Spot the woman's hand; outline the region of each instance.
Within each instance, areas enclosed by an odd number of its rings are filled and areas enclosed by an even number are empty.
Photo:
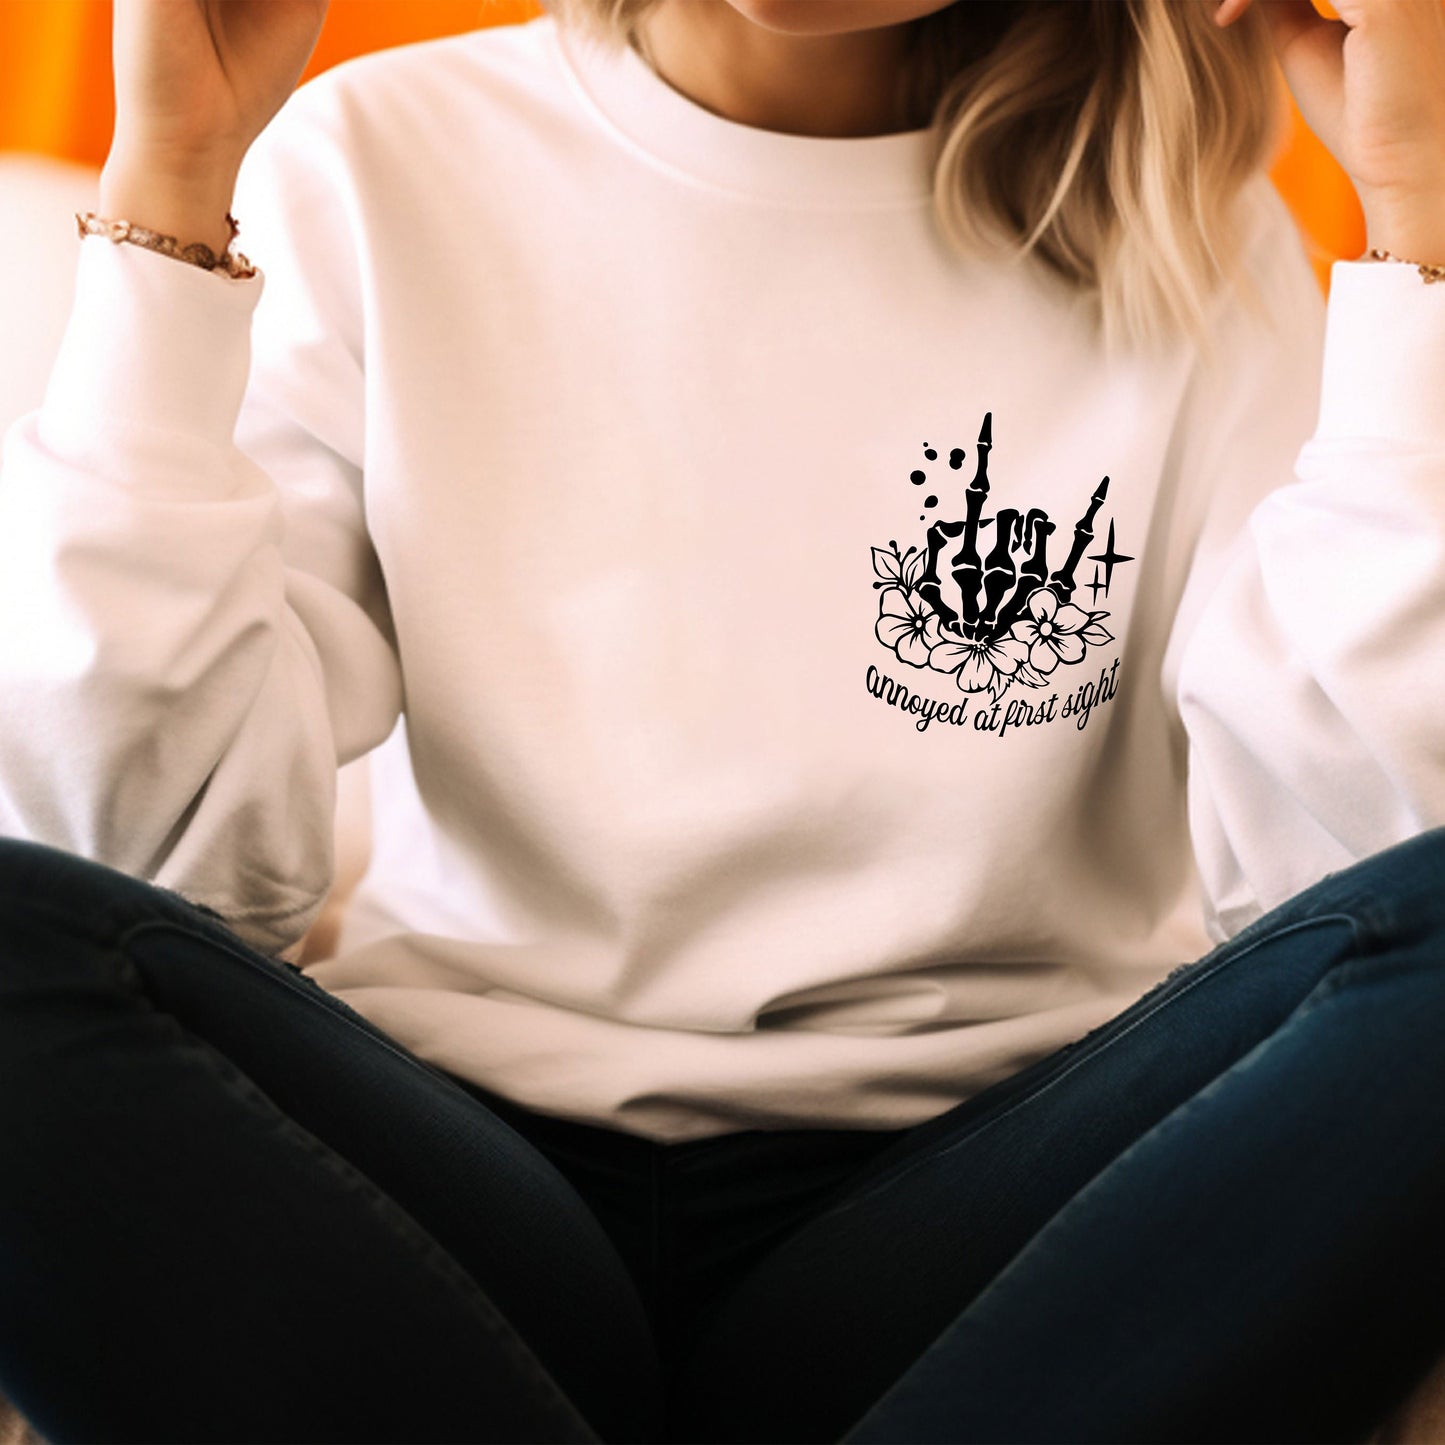
[[[102,213],[224,250],[231,236],[224,220],[244,155],[294,89],[319,36],[330,0],[114,0],[112,43],[116,102],[115,130],[99,188]]]
[[[1253,3],[1260,5],[1268,22],[1281,67],[1305,121],[1350,176],[1364,209],[1368,245],[1414,261],[1445,264],[1445,0],[1331,0],[1339,19],[1327,19],[1307,0],[1221,0],[1214,17],[1221,26],[1231,24]]]
[[[114,0],[113,42],[116,100],[115,149],[173,159],[177,166],[220,158],[237,163],[292,92],[317,41],[329,0]]]

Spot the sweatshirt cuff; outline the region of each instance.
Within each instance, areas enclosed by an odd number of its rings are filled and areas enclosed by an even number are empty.
[[[70,315],[46,387],[37,423],[43,440],[58,456],[79,459],[116,431],[137,427],[175,432],[223,448],[231,446],[250,370],[251,319],[265,283],[261,271],[246,279],[232,278],[133,244],[90,235],[81,239]]]
[[[1440,400],[1440,379],[1445,373],[1445,282],[1426,283],[1414,266],[1397,262],[1337,261],[1332,265],[1323,354],[1321,401],[1315,440],[1384,439],[1411,449],[1445,450],[1445,407]]]

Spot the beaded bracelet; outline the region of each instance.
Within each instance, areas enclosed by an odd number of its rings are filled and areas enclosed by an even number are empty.
[[[243,279],[252,277],[257,273],[246,256],[229,248],[219,256],[205,243],[193,243],[182,246],[176,237],[136,225],[126,220],[101,218],[91,211],[75,212],[79,237],[98,235],[117,243],[127,241],[210,271],[219,271],[233,278]],[[230,228],[232,244],[239,232],[239,224],[228,212],[225,218]]]
[[[1372,259],[1382,261],[1393,261],[1403,264],[1414,265],[1425,282],[1430,283],[1445,279],[1445,265],[1439,265],[1406,261],[1381,248],[1371,247],[1368,254]]]

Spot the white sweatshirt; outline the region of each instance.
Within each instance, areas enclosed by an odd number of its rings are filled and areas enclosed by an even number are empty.
[[[1223,297],[1212,318],[1222,364],[1210,372],[1187,343],[1106,356],[1080,298],[1034,268],[959,259],[938,236],[929,197],[927,132],[824,140],[726,121],[672,89],[634,53],[596,50],[544,18],[356,58],[303,85],[247,156],[234,206],[257,278],[235,281],[124,243],[79,241],[76,302],[43,404],[7,431],[0,490],[0,829],[92,857],[205,902],[259,949],[286,950],[315,919],[332,879],[336,768],[374,748],[374,856],[319,982],[424,1058],[536,1109],[671,1141],[751,1127],[900,1128],[928,1118],[1105,1021],[1169,972],[1328,872],[1445,819],[1445,405],[1445,288],[1396,263],[1336,263],[1327,312],[1286,209],[1263,175],[1250,186],[1251,264],[1271,314]]]

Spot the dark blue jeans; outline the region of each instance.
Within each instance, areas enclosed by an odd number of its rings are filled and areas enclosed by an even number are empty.
[[[215,915],[124,874],[45,846],[0,839],[0,1387],[52,1441],[1361,1441],[1445,1348],[1445,829],[1436,829],[1328,877],[1165,980],[1108,1024],[914,1129],[749,1131],[673,1145],[533,1114],[422,1062],[293,967],[247,948]]]

